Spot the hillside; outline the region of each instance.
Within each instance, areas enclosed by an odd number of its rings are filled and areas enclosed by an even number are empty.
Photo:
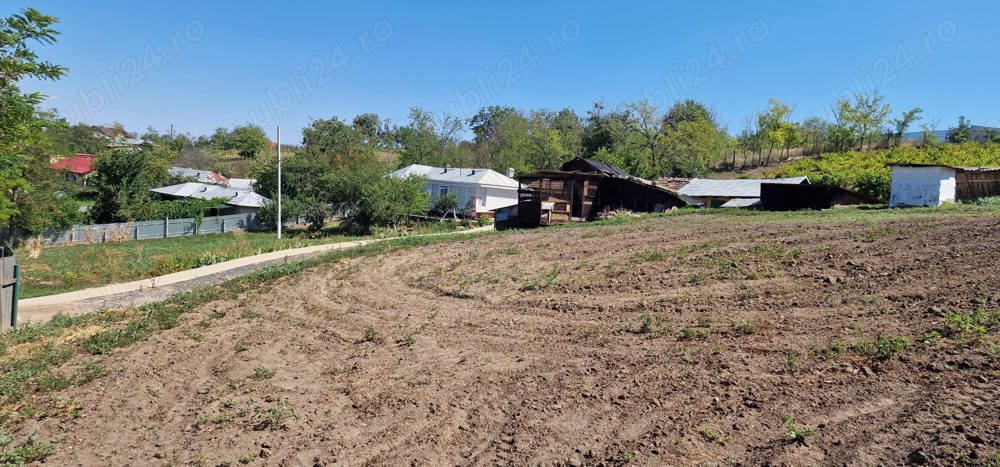
[[[924,461],[935,464],[982,465],[1000,450],[1000,343],[1000,276],[991,273],[1000,259],[1000,213],[984,207],[938,210],[868,211],[780,214],[687,214],[583,226],[501,234],[330,261],[299,273],[252,285],[234,285],[149,311],[152,317],[177,309],[177,322],[157,317],[163,330],[143,332],[135,311],[112,312],[18,341],[3,340],[2,366],[68,347],[71,355],[52,359],[53,372],[73,382],[59,386],[1,384],[7,412],[2,427],[17,438],[53,444],[49,464],[352,465],[553,465],[831,464],[874,465]],[[14,386],[24,391],[18,403],[9,398]]]

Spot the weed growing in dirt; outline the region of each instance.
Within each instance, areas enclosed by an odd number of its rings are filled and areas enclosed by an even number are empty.
[[[555,264],[545,273],[541,276],[533,279],[522,285],[521,290],[525,291],[538,290],[553,285],[563,270],[563,266],[559,264]]]
[[[245,352],[251,349],[253,345],[247,342],[239,342],[236,346],[236,352],[239,353]]]
[[[247,454],[243,456],[242,455],[238,461],[238,462],[245,465],[249,464],[256,460],[259,456],[257,454],[251,453],[252,454]]]
[[[898,353],[906,349],[910,344],[910,340],[902,336],[890,337],[886,337],[883,333],[879,332],[874,341],[860,342],[854,346],[854,351],[863,356],[884,361],[889,359]]]
[[[250,422],[251,427],[256,431],[261,431],[267,429],[278,429],[283,427],[285,420],[290,417],[297,418],[297,416],[292,408],[286,400],[279,403],[270,405],[266,407],[255,406]]]
[[[786,351],[786,366],[789,371],[793,372],[798,369],[799,363],[799,352],[792,350],[788,350],[790,351]]]
[[[368,326],[365,330],[361,342],[375,342],[379,339],[377,330],[372,326]]]
[[[646,311],[641,314],[639,326],[635,331],[638,334],[651,334],[656,333],[660,325],[660,320],[654,316],[650,312]]]
[[[942,337],[941,333],[935,330],[933,330],[926,333],[921,336],[920,341],[927,345],[933,346],[939,342]]]
[[[827,360],[836,359],[843,355],[846,349],[844,343],[840,342],[834,342],[824,347],[818,345],[812,348],[812,353],[818,357]]]
[[[711,317],[707,315],[700,315],[697,319],[697,323],[699,327],[709,327],[711,326],[713,321]]]
[[[990,313],[983,306],[972,313],[946,313],[945,318],[946,332],[952,336],[956,336],[968,339],[977,340],[988,333],[1000,330],[1000,309]]]
[[[788,416],[782,416],[782,422],[786,430],[785,439],[791,443],[796,443],[801,445],[805,445],[808,437],[812,436],[816,433],[812,428],[796,426],[792,417]]]
[[[397,343],[402,346],[407,347],[411,346],[416,343],[415,337],[413,333],[403,333]]]
[[[756,334],[759,330],[759,326],[756,324],[749,321],[741,321],[741,322],[733,324],[730,331],[730,335],[743,336]]]
[[[656,262],[664,260],[666,258],[666,254],[662,251],[654,250],[646,250],[648,251],[637,252],[633,257],[633,261],[637,263],[648,262]]]
[[[275,374],[275,370],[269,369],[265,367],[258,367],[254,369],[254,374],[250,377],[255,380],[263,380],[272,378]]]
[[[708,440],[716,443],[724,447],[728,442],[728,438],[724,436],[720,433],[710,428],[703,428],[700,432],[703,437]]]
[[[100,359],[96,359],[92,360],[89,360],[84,363],[84,367],[76,376],[74,381],[78,384],[85,384],[106,374],[107,370],[103,366]]]
[[[681,329],[681,334],[679,338],[681,340],[689,341],[694,340],[706,340],[709,335],[709,331],[703,329],[699,329],[691,327],[685,327]]]
[[[15,444],[13,438],[0,432],[0,465],[7,466],[17,466],[26,464],[43,460],[54,452],[54,447],[49,444],[37,441],[33,436],[24,442],[19,444]]]

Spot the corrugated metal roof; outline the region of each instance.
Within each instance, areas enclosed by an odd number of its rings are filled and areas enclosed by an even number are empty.
[[[474,168],[442,168],[413,164],[395,171],[389,175],[398,178],[404,178],[414,175],[426,178],[430,181],[471,184],[504,188],[518,189],[519,185],[517,181],[490,169]]]
[[[969,172],[991,172],[1000,171],[1000,167],[961,166],[954,166],[942,164],[907,163],[892,163],[887,165],[889,167],[921,168],[941,168],[957,170]]]
[[[96,161],[97,155],[78,153],[73,156],[59,160],[50,164],[51,168],[58,170],[66,170],[71,173],[82,175],[88,174],[93,171],[93,167]]]
[[[730,179],[724,180],[695,178],[689,183],[678,190],[679,194],[695,197],[722,197],[745,198],[760,198],[760,184],[765,183],[795,184],[808,183],[808,177],[801,177],[766,179]]]
[[[183,167],[170,167],[168,170],[171,175],[179,177],[188,177],[196,179],[198,182],[221,185],[227,184],[228,179],[217,172],[206,170],[201,170]]]
[[[238,189],[248,190],[252,191],[255,184],[256,186],[257,180],[255,179],[248,179],[230,178],[226,184],[229,188]]]
[[[722,208],[743,208],[748,207],[755,206],[760,204],[760,198],[735,198],[728,201],[720,206]]]
[[[194,182],[188,182],[169,186],[151,189],[152,192],[168,196],[198,199],[209,199],[222,198],[226,199],[226,204],[234,206],[259,208],[271,201],[267,198],[248,190],[233,189],[216,185]]]

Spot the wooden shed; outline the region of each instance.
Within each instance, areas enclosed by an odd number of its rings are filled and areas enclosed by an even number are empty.
[[[582,222],[596,219],[602,211],[614,209],[626,209],[637,212],[658,212],[688,205],[676,193],[629,174],[622,169],[589,159],[575,158],[566,163],[558,170],[537,171],[517,177],[523,186],[519,192],[517,225],[521,227],[531,227],[572,222]]]
[[[877,200],[853,191],[834,186],[803,184],[790,184],[762,183],[760,187],[760,202],[759,209],[770,211],[779,211],[818,210],[850,205],[877,204]]]

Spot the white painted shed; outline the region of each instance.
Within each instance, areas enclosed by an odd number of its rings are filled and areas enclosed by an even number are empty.
[[[939,206],[946,202],[954,202],[956,198],[956,180],[957,168],[943,165],[893,164],[889,166],[892,171],[890,200],[889,207]]]

